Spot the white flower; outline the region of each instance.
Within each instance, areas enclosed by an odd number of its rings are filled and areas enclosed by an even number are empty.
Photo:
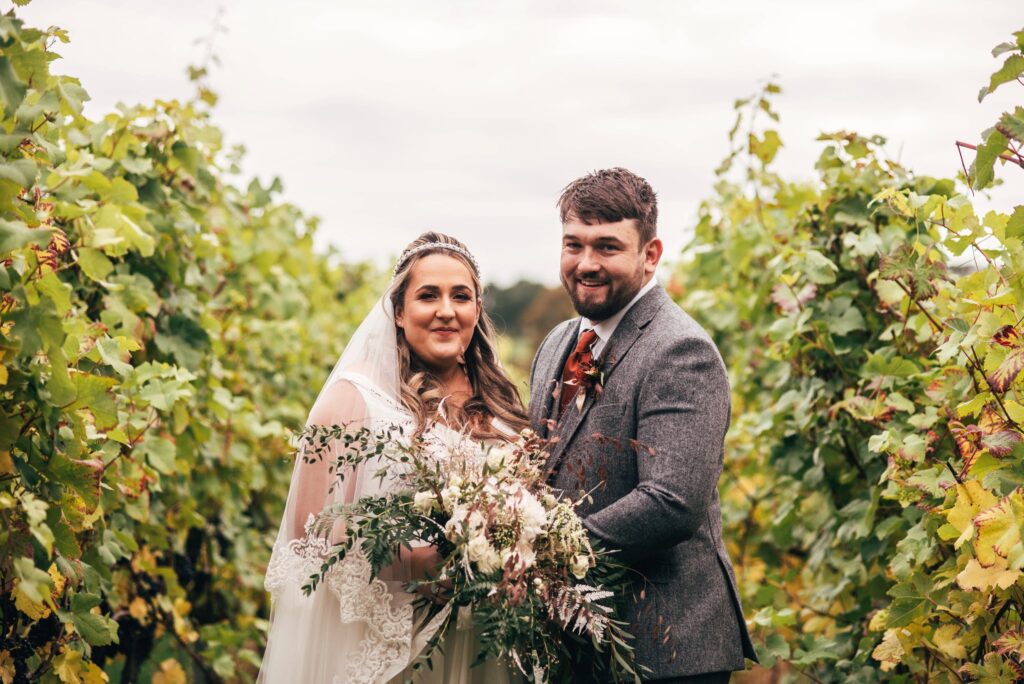
[[[519,559],[520,565],[523,569],[533,566],[536,560],[536,553],[531,545],[522,542],[516,545],[516,552]]]
[[[462,494],[461,489],[457,486],[448,486],[441,490],[442,501],[447,505],[451,506],[459,501]]]
[[[483,534],[472,537],[467,547],[467,551],[470,561],[474,562],[481,571],[487,573],[491,572],[501,567],[501,557],[497,551],[491,545]]]
[[[475,534],[482,534],[487,525],[487,520],[483,514],[478,510],[473,510],[469,515],[467,519],[467,528]]]
[[[489,471],[493,472],[497,472],[505,467],[512,459],[514,455],[511,447],[506,446],[492,448],[488,454],[486,460],[486,464]]]
[[[413,507],[415,509],[424,515],[428,515],[434,510],[437,499],[433,492],[427,491],[421,491],[414,494]]]
[[[517,500],[517,511],[520,517],[521,529],[521,538],[531,541],[545,532],[548,520],[545,508],[535,496],[522,488],[518,493]]]
[[[590,567],[591,560],[589,556],[581,554],[574,557],[571,566],[571,572],[577,579],[582,580],[585,576]]]
[[[457,474],[452,474],[449,479],[448,484],[449,488],[453,488],[457,489],[461,487],[464,483],[463,478]]]
[[[450,518],[445,525],[445,534],[447,539],[454,542],[463,535],[463,524],[469,511],[463,506],[455,506],[453,510]]]

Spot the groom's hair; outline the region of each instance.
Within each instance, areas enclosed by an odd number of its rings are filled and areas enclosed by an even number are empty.
[[[594,221],[611,223],[631,219],[635,220],[638,227],[641,247],[655,237],[657,232],[657,204],[655,192],[645,179],[624,168],[617,167],[595,171],[572,182],[564,188],[557,202],[562,223],[573,217],[588,225]]]

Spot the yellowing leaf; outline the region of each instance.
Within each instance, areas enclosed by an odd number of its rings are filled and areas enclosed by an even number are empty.
[[[951,658],[959,660],[967,657],[966,649],[957,635],[959,628],[957,625],[950,624],[939,627],[935,632],[932,639],[938,649],[943,653]]]
[[[109,681],[108,677],[105,672],[93,663],[82,662],[82,654],[77,651],[66,649],[53,662],[54,673],[66,684],[101,684]]]
[[[966,591],[987,591],[994,587],[998,587],[1002,589],[1007,589],[1015,583],[1021,574],[1019,570],[1009,570],[1004,563],[996,563],[989,567],[983,567],[976,559],[970,559],[965,568],[957,576],[957,584]]]
[[[905,650],[897,635],[898,629],[890,629],[885,632],[882,642],[876,647],[872,653],[872,657],[881,662],[881,670],[885,672],[890,671],[899,665],[902,659],[905,654]]]
[[[52,594],[55,597],[60,596],[63,592],[66,583],[66,579],[59,571],[55,563],[51,563],[48,569],[48,573],[53,581],[54,586]]]
[[[153,675],[152,684],[186,684],[186,676],[184,671],[180,664],[174,659],[167,659],[161,662],[161,670]]]
[[[0,653],[0,681],[3,684],[13,684],[16,673],[14,661],[9,651],[3,649]]]
[[[1006,392],[1010,387],[1022,369],[1024,369],[1024,347],[1016,347],[1005,358],[996,371],[988,375],[987,379],[989,384],[995,392]]]
[[[1013,400],[1006,400],[1004,403],[1005,408],[1011,420],[1012,420],[1020,425],[1024,423],[1024,406]]]
[[[135,597],[129,605],[129,613],[136,619],[141,621],[148,613],[148,607],[145,601],[140,597]]]
[[[955,543],[955,548],[959,548],[963,542],[970,540],[974,534],[973,520],[980,512],[993,506],[998,502],[998,498],[983,487],[979,480],[968,480],[961,484],[956,484],[956,501],[953,507],[946,512],[947,520],[960,532],[960,536]]]
[[[975,542],[975,550],[978,561],[986,568],[995,564],[1001,559],[1005,560],[1009,568],[1017,570],[1024,566],[1024,547],[1021,543],[1020,526],[1024,519],[1024,497],[1018,488],[1002,499],[997,505],[981,512],[974,520],[974,524],[978,531],[978,536]]]
[[[28,596],[22,589],[20,583],[15,588],[13,592],[15,597],[15,605],[20,611],[33,620],[37,621],[50,616],[50,608]]]

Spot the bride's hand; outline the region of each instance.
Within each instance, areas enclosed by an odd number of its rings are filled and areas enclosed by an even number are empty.
[[[409,549],[401,547],[399,553],[400,560],[408,563],[411,579],[420,581],[425,580],[432,580],[437,576],[444,561],[443,557],[439,554],[435,546],[426,546]],[[449,579],[425,584],[420,584],[417,588],[417,592],[436,603],[442,604],[450,600],[450,591],[453,585]]]

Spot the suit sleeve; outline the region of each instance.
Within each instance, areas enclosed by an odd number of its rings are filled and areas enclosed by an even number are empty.
[[[722,470],[723,443],[730,416],[730,390],[724,367],[714,344],[707,338],[689,337],[675,342],[647,374],[640,386],[637,411],[637,440],[641,445],[637,452],[638,483],[634,490],[607,507],[587,517],[583,523],[596,537],[610,547],[620,550],[623,561],[633,563],[656,551],[666,549],[692,537],[704,522]]]
[[[559,325],[554,328],[548,333],[540,344],[534,357],[531,365],[530,374],[530,384],[531,398],[536,380],[535,375],[539,359],[545,347],[554,334],[562,327]]]

